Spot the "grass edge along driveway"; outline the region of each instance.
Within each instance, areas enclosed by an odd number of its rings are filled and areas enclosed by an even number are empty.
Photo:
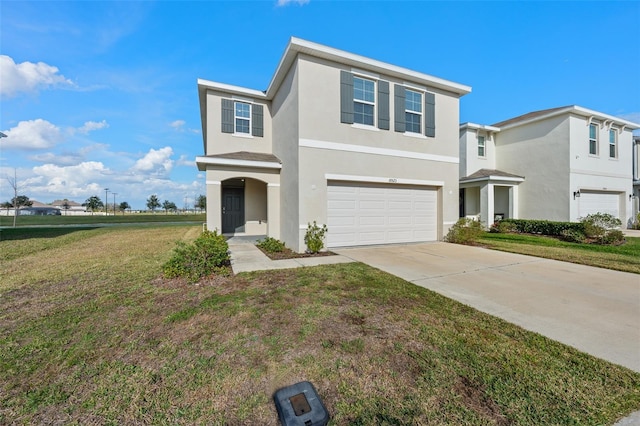
[[[640,374],[593,357],[480,312],[378,270],[357,263],[244,274],[232,277],[212,277],[196,286],[159,277],[160,265],[168,258],[176,239],[192,240],[199,232],[198,227],[173,227],[83,230],[45,238],[0,241],[0,252],[11,254],[0,263],[0,423],[247,424],[278,424],[271,396],[277,388],[303,380],[312,380],[332,415],[332,424],[610,424],[640,407]]]

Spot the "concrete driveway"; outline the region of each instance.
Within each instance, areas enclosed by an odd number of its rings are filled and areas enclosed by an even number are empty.
[[[596,356],[640,372],[640,275],[472,247],[445,243],[415,244],[340,249],[332,251],[398,276],[406,280],[518,325]]]

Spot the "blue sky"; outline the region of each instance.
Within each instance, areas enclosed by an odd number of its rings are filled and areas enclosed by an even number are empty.
[[[94,194],[104,200],[104,187],[116,193],[116,202],[127,201],[134,208],[143,208],[151,193],[182,206],[205,192],[204,176],[196,169],[194,159],[203,152],[196,79],[200,78],[262,90],[266,89],[291,35],[470,86],[473,92],[461,99],[461,120],[489,125],[530,111],[574,104],[640,123],[640,2],[522,2],[288,1],[230,2],[114,1],[36,2],[3,0],[0,4],[0,130],[10,137],[0,139],[0,202],[12,198],[12,189],[6,177],[18,176],[19,193],[45,203],[64,197],[81,203]]]

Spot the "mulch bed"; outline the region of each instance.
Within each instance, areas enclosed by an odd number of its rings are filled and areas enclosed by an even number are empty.
[[[257,246],[264,254],[272,260],[294,259],[297,258],[318,257],[335,255],[335,253],[329,251],[325,251],[316,253],[298,253],[287,248],[280,252],[268,252]]]

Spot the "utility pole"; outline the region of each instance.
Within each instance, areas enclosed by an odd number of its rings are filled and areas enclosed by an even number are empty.
[[[105,216],[109,215],[108,214],[107,208],[108,200],[108,195],[109,188],[105,188],[105,204],[104,202],[105,210]]]
[[[14,190],[14,201],[13,199],[14,209],[13,226],[15,229],[16,225],[16,221],[18,213],[18,209],[17,202],[18,202],[17,195],[18,190],[17,173],[15,167],[14,170],[14,177],[12,185]]]
[[[113,201],[114,199],[113,203],[114,217],[116,216],[116,197],[117,193],[112,193],[113,195]]]

